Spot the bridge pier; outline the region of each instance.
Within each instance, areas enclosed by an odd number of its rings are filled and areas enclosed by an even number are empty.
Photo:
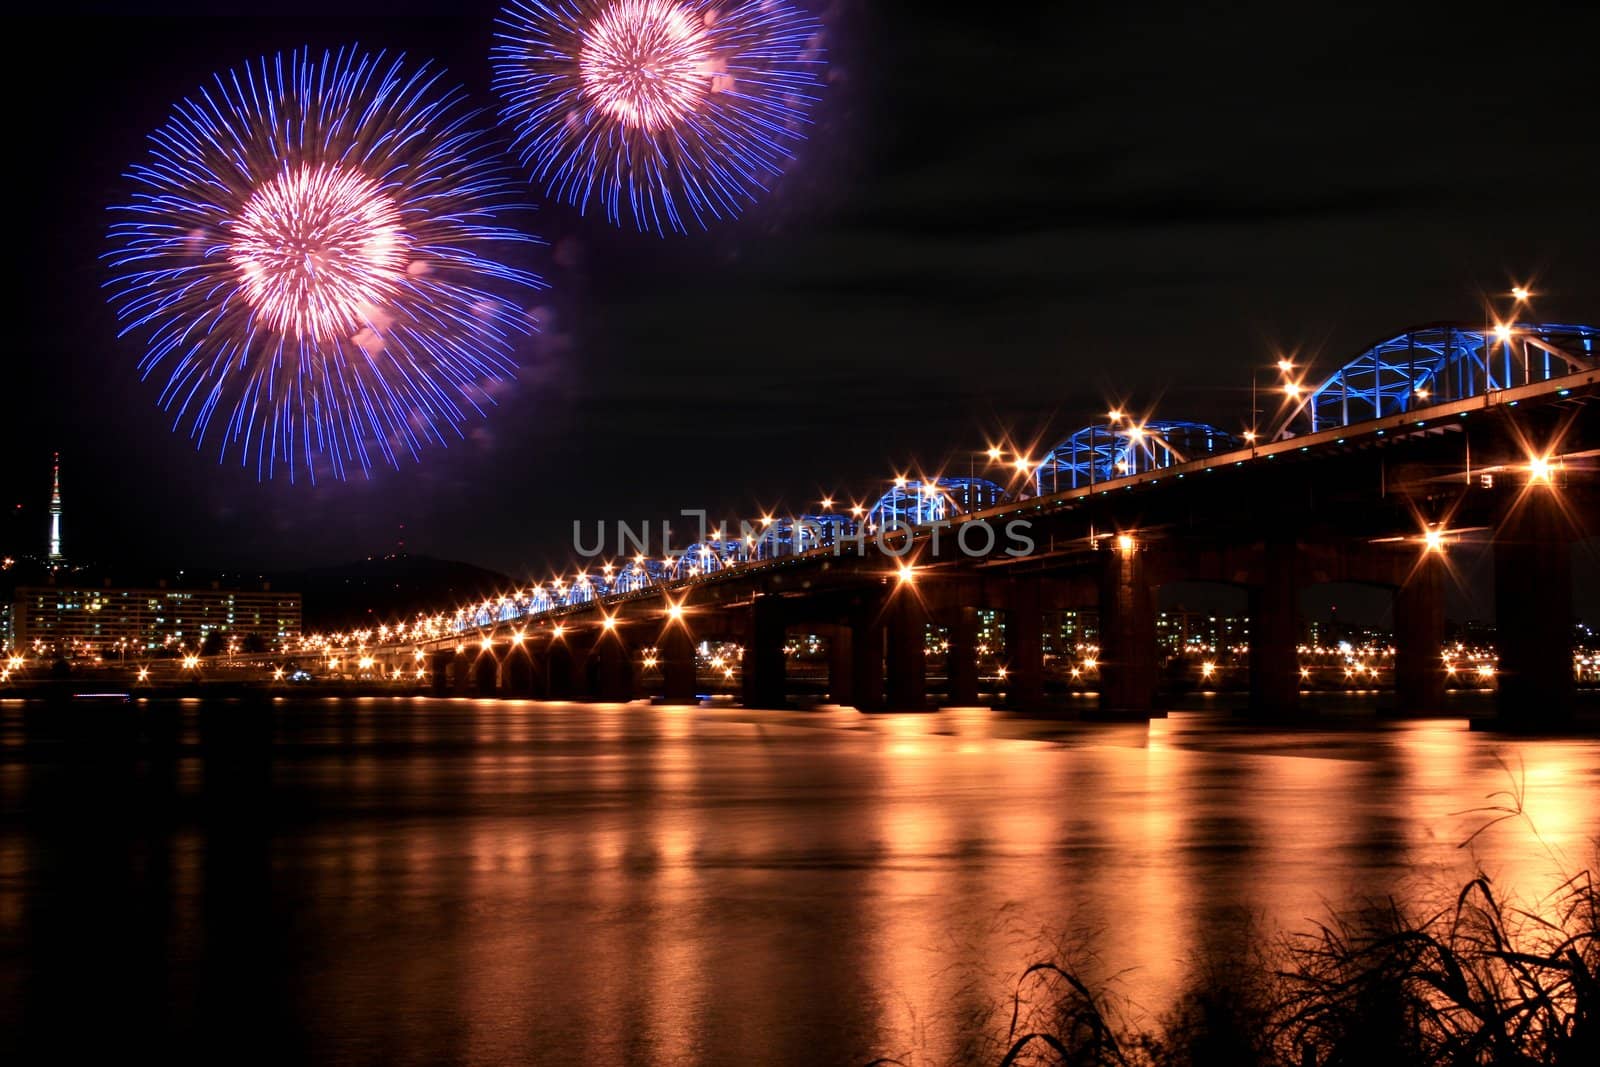
[[[578,699],[580,664],[567,640],[558,636],[552,639],[546,653],[545,672],[545,694],[547,699],[562,701]]]
[[[891,603],[888,630],[888,660],[886,710],[901,711],[927,711],[926,684],[926,633],[928,613],[915,591],[909,588],[902,588]]]
[[[854,705],[854,680],[853,629],[847,624],[833,624],[826,629],[826,639],[828,646],[828,693],[830,701],[839,705]]]
[[[595,682],[594,695],[600,702],[615,703],[626,703],[634,699],[636,690],[632,658],[627,644],[619,631],[601,632],[595,643],[593,653],[595,664]]]
[[[1254,717],[1280,719],[1297,717],[1299,712],[1298,628],[1295,577],[1297,546],[1293,540],[1271,537],[1263,546],[1263,581],[1250,589],[1249,713]]]
[[[757,596],[752,605],[750,632],[743,656],[743,702],[747,707],[775,709],[784,707],[786,668],[784,650],[786,628],[781,600],[771,595]]]
[[[432,694],[436,697],[443,697],[449,694],[449,670],[455,654],[451,652],[434,652],[428,659],[429,666],[428,671]]]
[[[1515,502],[1495,541],[1494,579],[1499,660],[1496,725],[1502,729],[1534,731],[1563,728],[1572,722],[1575,685],[1572,660],[1573,610],[1569,521],[1562,511],[1555,487],[1533,483]]]
[[[523,644],[513,644],[501,666],[501,693],[508,697],[527,699],[535,696],[535,666],[532,656]]]
[[[669,622],[657,645],[657,657],[663,678],[663,700],[665,704],[688,705],[697,704],[695,647],[692,637],[680,622]]]
[[[457,651],[453,656],[450,662],[451,694],[458,697],[467,697],[471,695],[472,660],[464,651]]]
[[[1100,688],[1098,713],[1103,717],[1146,719],[1152,717],[1157,679],[1156,635],[1154,593],[1147,576],[1143,550],[1135,543],[1111,552],[1102,571],[1099,593],[1100,650],[1099,655]]]
[[[497,695],[499,688],[499,663],[492,651],[487,649],[479,652],[472,662],[471,673],[473,686],[476,696],[483,698],[490,698]]]
[[[884,708],[884,652],[886,627],[875,602],[861,609],[851,624],[852,674],[853,703],[858,710],[864,712],[877,712]]]
[[[948,703],[953,706],[975,706],[978,702],[978,665],[977,658],[978,608],[969,606],[961,606],[952,613],[948,634],[949,646],[947,654]]]
[[[1395,592],[1393,606],[1395,650],[1394,679],[1397,710],[1403,714],[1437,713],[1442,710],[1445,693],[1445,674],[1440,653],[1444,638],[1444,562],[1436,552],[1425,552],[1413,573]]]
[[[1023,578],[1012,582],[1009,591],[1010,600],[1007,618],[1006,638],[1009,663],[1005,690],[1007,707],[1028,711],[1040,710],[1045,704],[1043,690],[1043,620],[1040,581],[1036,578]]]

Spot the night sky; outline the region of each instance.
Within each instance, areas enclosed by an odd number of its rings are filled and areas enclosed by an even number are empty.
[[[1470,5],[1318,4],[943,4],[917,0],[841,0],[822,9],[833,66],[811,139],[767,200],[737,223],[684,239],[638,236],[553,204],[537,213],[546,333],[525,347],[521,377],[464,442],[349,483],[268,483],[173,434],[101,294],[107,206],[128,196],[122,173],[175,102],[225,67],[283,48],[359,43],[437,59],[488,108],[491,3],[354,3],[282,4],[275,18],[105,17],[30,23],[12,38],[10,208],[21,286],[0,405],[7,549],[43,546],[50,451],[64,453],[68,555],[105,561],[157,560],[196,566],[291,567],[407,550],[526,574],[565,558],[572,520],[652,518],[699,505],[724,516],[809,507],[824,491],[869,499],[898,468],[966,470],[966,455],[1003,434],[1044,447],[1115,403],[1242,428],[1252,373],[1290,347],[1327,372],[1379,337],[1434,319],[1484,320],[1485,296],[1531,280],[1545,320],[1600,321],[1600,124],[1593,21],[1533,4],[1497,5],[1485,20]],[[120,4],[103,9],[184,12],[203,5]]]

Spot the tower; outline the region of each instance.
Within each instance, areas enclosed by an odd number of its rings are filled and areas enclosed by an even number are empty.
[[[62,560],[60,527],[62,510],[59,473],[59,452],[54,454],[53,471],[53,486],[50,507],[50,535],[48,559],[53,563]]]

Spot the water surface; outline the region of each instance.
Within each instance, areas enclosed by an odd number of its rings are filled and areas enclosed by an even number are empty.
[[[17,703],[5,704],[0,762],[0,1022],[11,1040],[40,1044],[60,1059],[105,1036],[207,1058],[249,1052],[333,1062],[859,1063],[879,1055],[942,1063],[1009,992],[1018,971],[1062,938],[1094,950],[1086,968],[1157,1012],[1182,990],[1195,953],[1238,938],[1242,921],[1291,928],[1364,895],[1453,887],[1481,864],[1504,886],[1537,893],[1589,860],[1600,823],[1600,741],[1517,740],[1469,732],[1463,719],[1377,725],[1370,718],[1290,730],[1251,727],[1214,712],[1179,713],[1144,727],[1031,720],[979,709],[901,716],[415,699],[146,708],[165,743],[134,748],[63,740]],[[1503,761],[1523,784],[1532,825],[1506,823],[1457,848],[1488,816],[1459,813],[1512,783]]]

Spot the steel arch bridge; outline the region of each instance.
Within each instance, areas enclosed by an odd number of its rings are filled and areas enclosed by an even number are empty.
[[[718,531],[673,557],[621,559],[593,570],[532,584],[515,592],[418,623],[418,638],[462,634],[611,598],[643,593],[657,587],[897,529],[926,527],[1033,495],[1065,493],[1254,447],[1254,442],[1205,423],[1179,419],[1119,420],[1084,426],[1056,444],[1017,492],[988,479],[973,477],[900,478],[869,507],[856,512],[766,517],[731,538]],[[1333,429],[1480,397],[1489,403],[1493,393],[1600,368],[1600,326],[1551,323],[1510,323],[1486,328],[1458,323],[1436,323],[1412,328],[1370,346],[1291,404],[1276,436]]]
[[[1600,352],[1600,328],[1586,325],[1546,324],[1503,325],[1487,329],[1454,323],[1439,323],[1414,328],[1371,346],[1312,391],[1302,408],[1309,413],[1312,432],[1412,411],[1436,403],[1454,401],[1595,368]]]

